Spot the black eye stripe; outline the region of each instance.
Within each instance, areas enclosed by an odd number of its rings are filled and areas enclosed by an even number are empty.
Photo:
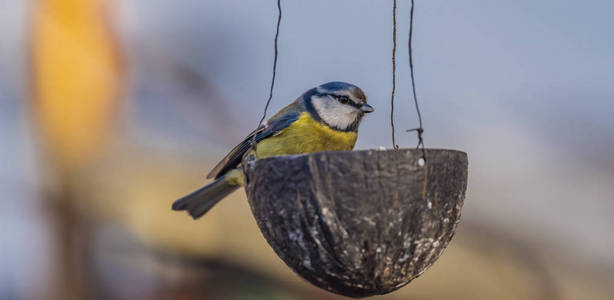
[[[331,96],[341,103],[347,105],[353,106],[354,107],[359,108],[363,105],[362,104],[356,103],[349,98],[349,97],[342,95],[332,95],[331,93]]]

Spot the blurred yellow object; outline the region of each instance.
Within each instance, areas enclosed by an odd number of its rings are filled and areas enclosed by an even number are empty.
[[[33,112],[48,151],[55,163],[64,171],[74,170],[90,162],[108,139],[112,122],[112,117],[117,105],[122,77],[122,69],[113,34],[109,26],[106,10],[110,1],[100,0],[38,0],[32,7],[31,58],[31,90],[33,101]]]

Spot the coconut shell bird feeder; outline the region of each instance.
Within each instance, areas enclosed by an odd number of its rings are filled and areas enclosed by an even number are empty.
[[[358,297],[389,293],[405,285],[420,275],[435,262],[449,243],[459,222],[467,184],[468,159],[466,153],[454,150],[424,149],[422,121],[415,92],[411,39],[413,23],[413,0],[410,22],[409,53],[412,89],[420,126],[416,131],[420,140],[416,149],[399,149],[394,140],[394,115],[396,31],[396,0],[393,1],[393,79],[391,124],[394,149],[339,152],[325,152],[301,155],[271,157],[257,160],[247,159],[244,163],[247,196],[254,216],[263,235],[280,258],[295,272],[316,286],[345,296]],[[269,96],[261,123],[266,118],[266,110],[272,98],[277,61],[279,28],[281,17],[281,4],[278,0],[278,19],[275,40],[275,58]]]
[[[255,161],[247,170],[247,194],[252,211],[265,238],[278,255],[290,268],[316,286],[345,296],[360,297],[391,292],[405,285],[425,271],[439,257],[450,241],[459,221],[467,183],[467,155],[460,151],[427,149],[429,161],[421,167],[419,161],[422,151],[414,149],[368,150],[346,152],[325,152],[313,154],[268,158]]]

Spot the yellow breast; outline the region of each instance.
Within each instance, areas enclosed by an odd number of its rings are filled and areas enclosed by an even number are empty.
[[[293,123],[288,127],[282,130],[278,134],[260,141],[257,146],[258,157],[262,158],[271,156],[296,154],[326,151],[348,151],[353,149],[357,138],[357,132],[344,132],[335,130],[321,123],[314,120],[308,113],[304,112],[299,116],[298,120]]]

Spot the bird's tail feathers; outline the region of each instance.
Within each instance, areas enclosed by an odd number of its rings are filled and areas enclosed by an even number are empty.
[[[197,219],[206,213],[216,204],[221,200],[240,187],[241,186],[232,181],[234,180],[228,180],[226,176],[222,176],[211,183],[199,189],[194,192],[175,201],[172,206],[172,210],[186,210],[195,219]]]

